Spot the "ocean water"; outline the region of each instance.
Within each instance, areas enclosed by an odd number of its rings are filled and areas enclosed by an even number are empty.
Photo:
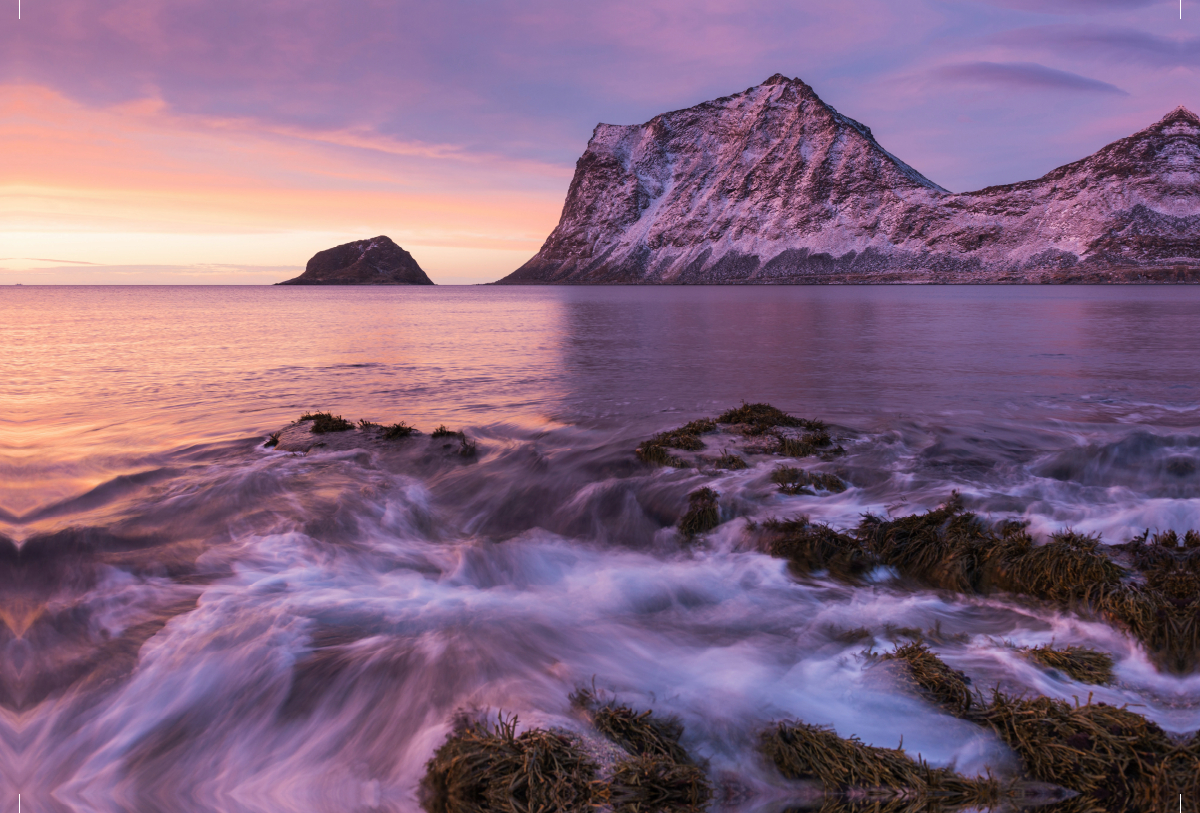
[[[1190,287],[423,288],[0,288],[0,721],[0,803],[37,811],[200,810],[247,811],[416,810],[423,766],[462,714],[517,714],[522,726],[582,727],[566,696],[592,684],[633,706],[679,717],[688,749],[704,760],[731,810],[786,805],[792,792],[756,755],[755,734],[771,721],[797,718],[913,754],[971,775],[1013,763],[1003,744],[873,675],[862,649],[888,649],[891,628],[942,629],[948,642],[934,650],[981,685],[1131,704],[1172,733],[1200,729],[1200,678],[1160,674],[1134,641],[1105,625],[1011,601],[902,590],[885,578],[864,587],[790,576],[784,564],[745,545],[747,522],[799,515],[849,528],[865,513],[900,515],[935,507],[956,489],[980,516],[1024,520],[1039,537],[1067,527],[1119,543],[1143,531],[1200,529],[1200,291]],[[833,496],[781,496],[769,480],[779,457],[751,456],[746,471],[651,469],[631,452],[645,437],[744,402],[767,401],[800,417],[825,419],[848,454],[804,468],[840,473],[851,488]],[[388,444],[341,442],[302,453],[263,448],[263,440],[309,410],[415,425],[426,434]],[[1085,644],[1114,654],[1118,683],[1098,689],[1031,667],[1008,645]],[[705,484],[720,492],[723,524],[696,545],[685,545],[673,527],[693,490]],[[440,423],[467,432],[479,453],[464,459],[427,434]],[[841,643],[836,631],[863,626],[868,642]]]

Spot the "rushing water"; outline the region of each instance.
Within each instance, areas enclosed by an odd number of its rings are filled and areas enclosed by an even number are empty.
[[[1067,526],[1120,542],[1143,530],[1200,528],[1200,290],[1193,288],[416,288],[8,288],[0,290],[0,517],[0,701],[0,805],[36,811],[198,810],[255,811],[413,810],[424,765],[461,712],[517,713],[522,724],[579,728],[566,695],[591,683],[633,705],[680,717],[687,747],[751,806],[786,800],[790,791],[754,754],[754,734],[768,721],[795,717],[906,751],[971,774],[1013,759],[998,741],[871,676],[856,644],[838,642],[837,629],[866,626],[885,649],[889,625],[959,634],[938,653],[981,683],[1130,704],[1171,732],[1200,729],[1200,678],[1159,674],[1134,642],[1107,626],[1002,600],[791,579],[783,563],[742,545],[746,520],[802,514],[847,528],[863,513],[917,513],[960,489],[973,512],[1028,520],[1040,536]],[[838,496],[781,496],[768,479],[779,458],[754,459],[749,470],[723,473],[647,468],[631,454],[640,439],[747,400],[829,421],[849,454],[817,468],[840,471],[852,488]],[[462,428],[479,444],[474,461],[448,453],[426,435],[380,447],[293,453],[262,448],[263,438],[311,408],[379,421]],[[1085,643],[1115,655],[1118,684],[1096,689],[1034,668],[1005,645]],[[705,483],[719,490],[726,522],[696,547],[685,547],[672,527],[692,490]]]

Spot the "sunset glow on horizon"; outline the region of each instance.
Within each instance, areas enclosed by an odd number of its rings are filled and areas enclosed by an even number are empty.
[[[128,0],[99,7],[79,0],[41,0],[0,26],[0,147],[5,157],[0,210],[0,283],[268,283],[291,277],[315,251],[343,242],[384,233],[410,251],[436,282],[487,282],[509,273],[535,253],[557,221],[574,166],[597,122],[631,123],[755,85],[777,71],[802,78],[836,109],[869,125],[885,148],[953,192],[1036,177],[1152,123],[1179,104],[1200,110],[1200,38],[1189,15],[1178,21],[1175,4],[1135,0],[1041,3],[1013,0],[842,4],[826,0],[796,4],[762,0],[743,6],[617,0],[570,10],[547,1],[438,4],[358,2],[338,6],[270,0],[250,7],[224,2]]]

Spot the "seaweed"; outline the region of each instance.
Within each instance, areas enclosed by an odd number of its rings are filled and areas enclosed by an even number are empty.
[[[811,473],[795,467],[787,466],[779,466],[773,471],[771,479],[778,487],[780,492],[791,495],[814,495],[813,488],[819,489],[832,493],[840,493],[846,490],[846,483],[835,475],[823,473]]]
[[[501,715],[494,726],[473,722],[452,735],[435,753],[428,763],[421,784],[422,805],[430,813],[569,813],[586,810],[598,800],[597,766],[579,749],[571,737],[559,733],[536,729],[516,735],[517,718],[504,719]]]
[[[719,493],[710,488],[704,487],[693,492],[688,495],[689,505],[688,509],[679,522],[679,528],[686,537],[690,538],[713,529],[720,524],[720,516],[718,502]]]
[[[381,424],[365,419],[361,419],[358,423],[358,428],[362,431],[381,428]]]
[[[910,758],[903,750],[868,746],[855,737],[843,738],[831,729],[798,721],[784,721],[763,732],[760,738],[760,749],[786,778],[794,780],[816,780],[829,792],[868,791],[880,795],[934,799],[947,806],[962,805],[992,806],[1001,799],[1001,787],[995,779],[969,779],[943,768],[933,768],[923,761]]]
[[[263,446],[265,448],[273,448],[277,447],[280,441],[281,432],[274,432],[269,435]]]
[[[689,468],[690,464],[677,456],[670,453],[666,447],[653,444],[648,441],[637,447],[635,453],[642,461],[650,464],[666,466],[676,468]]]
[[[881,656],[878,660],[903,662],[905,676],[925,695],[929,696],[939,705],[957,716],[966,716],[972,705],[972,694],[969,687],[970,681],[965,674],[950,667],[928,649],[923,643],[913,642]]]
[[[960,687],[953,688],[955,673],[931,652],[916,653],[911,644],[903,657],[897,657],[928,696],[952,714],[992,730],[1020,756],[1028,775],[1037,780],[1054,784],[1080,794],[1062,810],[1085,811],[1156,810],[1177,791],[1195,791],[1200,783],[1200,750],[1195,739],[1182,745],[1172,740],[1157,724],[1126,708],[1091,702],[1073,704],[1046,697],[1026,698],[1009,696],[994,688],[989,703],[977,696],[968,708],[961,703]]]
[[[1107,685],[1114,680],[1113,669],[1114,661],[1110,654],[1085,647],[1071,646],[1056,650],[1051,644],[1041,647],[1026,649],[1022,651],[1024,657],[1042,666],[1060,671],[1072,679],[1080,682],[1099,685]]]
[[[841,447],[835,447],[824,423],[795,417],[766,403],[747,404],[743,402],[742,406],[727,410],[715,419],[697,419],[675,429],[659,433],[638,445],[634,453],[645,463],[686,469],[692,465],[669,450],[700,451],[705,447],[701,436],[716,431],[719,424],[731,425],[735,430],[748,437],[767,436],[767,444],[759,444],[758,451],[769,451],[795,457],[802,457],[819,454],[826,460],[845,452]],[[725,452],[717,459],[716,468],[735,469],[745,468],[745,462],[739,456]],[[780,432],[779,428],[798,428],[808,430],[799,438]]]
[[[468,439],[465,435],[461,435],[459,448],[457,452],[461,457],[474,457],[477,452],[477,445],[475,441]]]
[[[1100,586],[1114,587],[1120,583],[1128,573],[1100,549],[1099,538],[1079,534],[1068,530],[1053,535],[1045,545],[1035,545],[1027,535],[995,553],[996,585],[1010,591],[1062,602],[1066,602],[1083,597]]]
[[[1005,522],[991,528],[965,509],[957,492],[943,505],[926,513],[890,519],[866,515],[849,534],[799,520],[764,522],[765,548],[772,555],[788,559],[797,574],[827,570],[833,577],[851,581],[875,566],[886,566],[919,585],[975,595],[1003,590],[1098,618],[1125,630],[1142,642],[1158,668],[1182,674],[1195,670],[1200,662],[1200,535],[1189,532],[1198,544],[1193,548],[1173,534],[1142,538],[1119,546],[1102,545],[1098,538],[1067,531],[1056,534],[1045,544],[1037,545],[1021,523]],[[1125,555],[1135,569],[1131,571],[1115,559]],[[787,483],[791,473],[786,466],[778,476]],[[1135,571],[1145,578],[1141,583],[1134,579]]]
[[[383,438],[387,440],[395,440],[409,437],[417,432],[417,429],[401,421],[384,428]]]
[[[919,579],[931,585],[963,592],[974,592],[981,588],[983,580],[982,566],[985,558],[996,542],[974,515],[963,510],[960,496],[955,492],[945,504],[924,514],[888,520],[872,515],[864,516],[856,531],[856,537],[870,548],[882,564],[893,567],[906,576]]]
[[[320,412],[312,413],[306,412],[300,417],[299,422],[312,421],[311,434],[320,434],[353,430],[354,425],[340,415],[336,416],[329,412]]]
[[[617,763],[610,782],[611,792],[609,802],[617,811],[690,811],[702,809],[712,797],[712,787],[703,771],[680,744],[683,728],[677,719],[656,719],[651,711],[637,712],[627,706],[611,702],[601,703],[594,690],[580,688],[569,697],[572,705],[587,712],[595,729],[633,757]]]
[[[825,570],[835,577],[851,581],[877,566],[877,560],[865,547],[852,537],[839,533],[827,525],[810,523],[807,517],[797,517],[789,520],[767,519],[762,526],[769,535],[766,551],[772,556],[787,559],[793,568],[802,573]]]
[[[699,436],[716,430],[716,424],[710,419],[699,419],[690,422],[679,428],[660,433],[640,444],[635,451],[639,458],[647,463],[682,468],[688,467],[687,463],[669,452],[668,448],[686,451],[699,451],[705,447]]]
[[[618,762],[611,778],[609,803],[617,813],[647,813],[651,811],[666,813],[703,810],[712,797],[712,788],[703,771],[694,765],[681,763],[656,755],[639,755],[632,758]]]
[[[761,435],[776,427],[796,427],[818,432],[825,431],[825,426],[822,422],[797,418],[769,404],[763,403],[750,404],[743,402],[741,406],[727,410],[716,419],[716,423],[743,426],[743,435]]]
[[[1100,703],[1071,704],[1046,697],[1032,699],[1014,698],[994,690],[990,704],[981,706],[974,715],[975,721],[990,727],[1020,756],[1029,774],[1039,780],[1053,783],[1084,795],[1097,808],[1105,810],[1155,809],[1156,786],[1155,776],[1165,760],[1176,755],[1178,749],[1157,725],[1129,710]]]
[[[779,455],[797,458],[807,457],[820,454],[824,457],[831,458],[845,451],[840,447],[832,448],[832,438],[827,431],[822,430],[817,432],[810,432],[803,434],[800,438],[796,438],[776,433],[779,444]]]
[[[613,703],[599,704],[589,695],[580,693],[579,700],[572,698],[577,704],[590,709],[593,724],[600,733],[633,755],[659,757],[689,766],[694,763],[680,744],[683,731],[682,725],[675,719],[656,719],[650,711],[638,713],[629,707]]]
[[[464,437],[464,433],[460,431],[454,431],[449,429],[443,424],[437,427],[431,434],[431,438],[435,439],[447,437],[460,438]]]
[[[722,454],[711,461],[714,468],[725,470],[746,470],[748,466],[744,459],[737,455],[723,450]]]

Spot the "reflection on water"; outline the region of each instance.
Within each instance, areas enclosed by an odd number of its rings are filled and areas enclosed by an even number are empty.
[[[981,515],[1025,519],[1040,536],[1067,526],[1119,542],[1145,529],[1200,529],[1200,417],[1196,411],[1200,339],[1192,329],[1200,296],[1193,288],[901,288],[463,289],[22,288],[0,290],[0,593],[0,800],[19,793],[31,810],[410,810],[424,765],[462,711],[517,712],[523,724],[580,729],[566,696],[590,681],[633,705],[680,717],[687,747],[752,800],[785,803],[793,791],[754,754],[755,733],[769,721],[796,717],[911,753],[971,775],[1013,760],[998,740],[879,679],[836,631],[866,626],[877,648],[889,647],[884,624],[965,635],[939,652],[982,684],[1134,704],[1170,732],[1200,729],[1200,677],[1161,675],[1132,640],[1105,624],[1005,601],[793,579],[780,562],[744,548],[746,521],[802,513],[845,529],[864,512],[908,514],[935,505],[956,488]],[[820,468],[839,472],[852,488],[834,496],[782,496],[769,481],[776,458],[752,458],[749,470],[719,473],[645,468],[630,452],[643,437],[744,401],[762,401],[830,422],[849,454]],[[352,417],[464,428],[480,447],[473,461],[448,452],[426,434],[387,446],[315,449],[305,456],[261,448],[263,437],[312,408]],[[996,642],[1028,644],[1087,643],[1115,655],[1119,682],[1096,689],[1033,668]],[[693,489],[708,483],[720,492],[725,525],[689,550],[672,528]]]

